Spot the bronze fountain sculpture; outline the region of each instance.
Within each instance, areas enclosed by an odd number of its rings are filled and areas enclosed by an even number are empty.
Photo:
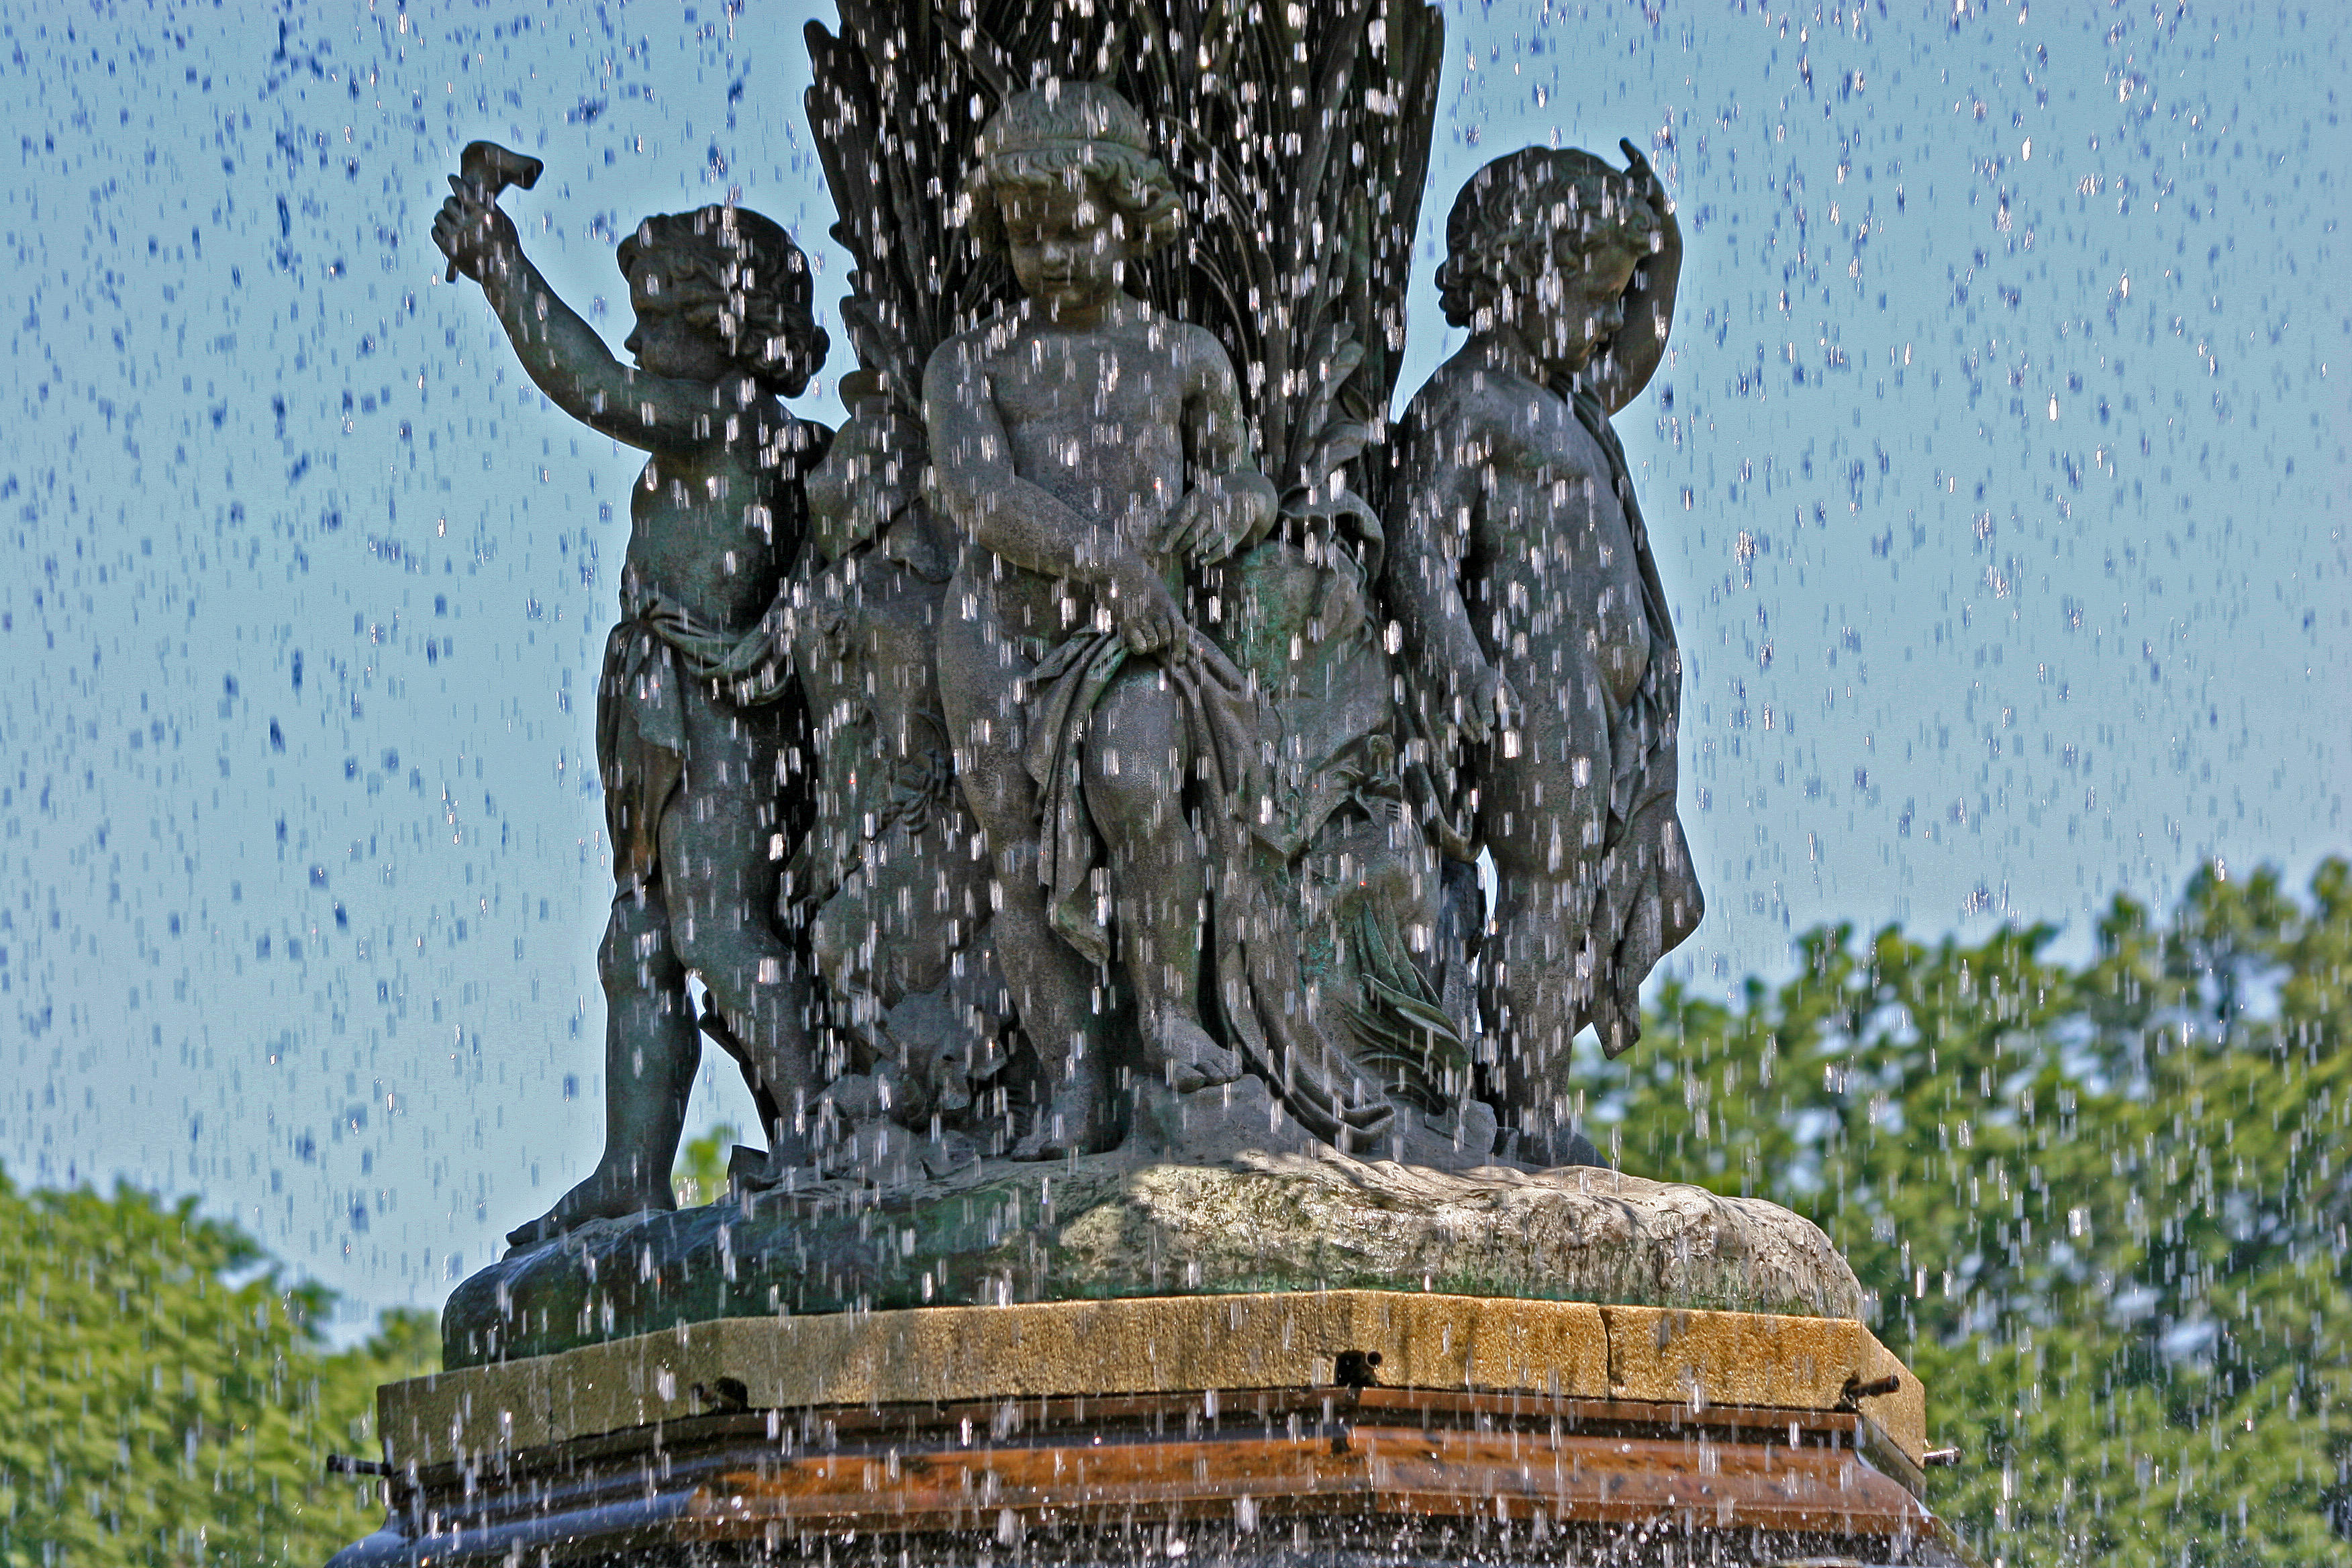
[[[839,36],[812,25],[810,116],[852,257],[845,427],[831,433],[784,408],[825,358],[803,255],[770,220],[733,205],[646,219],[618,249],[637,320],[626,367],[545,286],[484,178],[454,179],[433,233],[453,268],[479,281],[532,379],[570,416],[646,452],[596,726],[616,880],[605,947],[607,1145],[598,1166],[449,1302],[442,1380],[386,1387],[386,1440],[414,1468],[370,1562],[437,1540],[431,1508],[473,1509],[468,1550],[626,1561],[622,1542],[704,1542],[724,1561],[803,1555],[846,1521],[940,1545],[961,1530],[1082,1560],[1071,1509],[1135,1510],[1173,1481],[1111,1479],[1070,1446],[1248,1395],[1274,1448],[1214,1463],[1291,1466],[1301,1436],[1338,1455],[1381,1400],[1478,1431],[1545,1389],[1551,1433],[1651,1430],[1689,1387],[1905,1476],[1920,1445],[1917,1392],[1860,1323],[1861,1289],[1817,1230],[1779,1209],[1610,1172],[1577,1129],[1570,1043],[1588,1026],[1612,1057],[1639,1038],[1641,982],[1698,924],[1703,900],[1675,810],[1681,662],[1661,576],[1611,416],[1642,392],[1664,352],[1683,247],[1671,201],[1645,159],[1532,149],[1493,160],[1455,201],[1437,285],[1465,343],[1391,419],[1444,33],[1435,8],[1410,0],[1262,7],[965,5],[958,16],[844,0]],[[704,1034],[737,1059],[766,1124],[719,1204],[676,1213],[667,1180]],[[1568,1482],[1512,1515],[1489,1459],[1463,1451],[1422,1489],[1406,1535],[1461,1514],[1597,1524]],[[1003,1452],[948,1500],[898,1457],[971,1447],[975,1412]],[[1174,1513],[1255,1528],[1256,1494],[1204,1458]],[[1933,1521],[1875,1468],[1833,1480],[1847,1503],[1908,1538]],[[646,1492],[624,1474],[665,1422],[706,1455]],[[816,1452],[876,1421],[862,1503],[837,1496]],[[1696,1321],[1780,1337],[1748,1391]],[[1302,1522],[1330,1513],[1313,1479],[1267,1486]],[[519,1477],[460,1507],[493,1452]],[[1795,1502],[1758,1527],[1837,1531]],[[554,1502],[555,1470],[576,1475],[599,1501]]]

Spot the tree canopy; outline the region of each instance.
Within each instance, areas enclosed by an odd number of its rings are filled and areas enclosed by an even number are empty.
[[[2169,921],[2119,898],[2099,924],[2093,960],[2074,969],[2050,959],[2053,928],[2005,929],[1979,943],[1920,943],[1890,928],[1864,941],[1845,926],[1806,935],[1796,976],[1775,989],[1751,980],[1737,1007],[1666,986],[1639,1053],[1615,1065],[1586,1059],[1590,1131],[1633,1172],[1774,1199],[1821,1223],[1877,1300],[1878,1332],[1924,1380],[1933,1440],[1960,1448],[1959,1466],[1933,1472],[1931,1502],[1994,1556],[2018,1563],[2305,1563],[2340,1557],[2352,1529],[2351,1187],[2344,1131],[2352,1113],[2352,866],[2328,859],[2299,902],[2269,869],[2234,878],[2217,866],[2194,879]]]
[[[199,1215],[194,1198],[170,1205],[136,1189],[20,1192],[0,1175],[0,1563],[11,1568],[286,1563],[311,1568],[382,1521],[373,1484],[325,1474],[330,1450],[374,1458],[373,1391],[379,1382],[437,1366],[438,1340],[431,1313],[388,1312],[365,1345],[336,1352],[318,1331],[332,1299],[316,1284],[288,1284],[259,1247],[234,1226]]]

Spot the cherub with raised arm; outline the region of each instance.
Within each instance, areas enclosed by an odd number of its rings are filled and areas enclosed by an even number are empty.
[[[1681,236],[1660,182],[1628,142],[1625,172],[1585,152],[1529,149],[1491,162],[1463,190],[1448,219],[1449,257],[1437,277],[1445,316],[1471,336],[1413,398],[1401,425],[1399,480],[1391,492],[1386,597],[1401,626],[1426,732],[1454,751],[1469,846],[1493,854],[1499,898],[1481,961],[1481,1016],[1497,1054],[1501,1120],[1518,1131],[1518,1156],[1549,1164],[1590,1152],[1569,1120],[1569,1043],[1589,1022],[1612,1057],[1639,1037],[1639,986],[1656,962],[1695,929],[1703,909],[1675,813],[1679,655],[1623,454],[1607,418],[1642,391],[1664,355],[1681,258]]]
[[[780,859],[771,844],[797,833],[803,810],[784,787],[806,718],[785,670],[778,591],[803,535],[801,476],[821,458],[828,431],[783,409],[824,360],[827,339],[811,313],[811,276],[804,255],[771,219],[731,206],[646,218],[617,249],[637,321],[625,345],[637,363],[619,363],[593,329],[554,294],[482,185],[455,179],[433,235],[456,268],[478,280],[531,381],[574,419],[650,455],[631,496],[631,532],[599,688],[597,740],[617,889],[598,962],[607,1002],[605,1148],[595,1170],[544,1215],[509,1235],[525,1246],[591,1219],[674,1207],[669,1179],[700,1044],[687,977],[699,976],[716,1012],[713,1031],[730,1046],[768,1120],[772,1166],[799,1158],[793,1113],[813,1089],[805,961],[774,927]]]
[[[1204,1028],[1200,999],[1203,919],[1212,895],[1209,857],[1188,811],[1204,760],[1213,773],[1246,750],[1242,677],[1187,618],[1180,596],[1189,570],[1230,556],[1261,538],[1275,519],[1276,489],[1251,463],[1234,368],[1208,331],[1160,314],[1128,291],[1132,268],[1179,231],[1184,214],[1139,112],[1114,91],[1090,83],[1055,83],[1011,96],[986,127],[966,195],[976,240],[1008,259],[1024,297],[1003,314],[942,343],[929,359],[923,393],[937,501],[958,531],[961,552],[940,636],[939,678],[962,789],[994,859],[995,942],[1015,1008],[1052,1089],[1019,1155],[1103,1148],[1115,1138],[1107,1043],[1098,1035],[1099,971],[1117,952],[1133,993],[1143,1072],[1185,1090],[1237,1077],[1241,1062]]]

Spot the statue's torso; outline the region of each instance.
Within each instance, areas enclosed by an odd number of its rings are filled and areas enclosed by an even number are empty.
[[[1454,411],[1468,444],[1484,450],[1488,476],[1469,543],[1464,597],[1481,646],[1531,705],[1539,692],[1589,674],[1598,679],[1610,704],[1622,707],[1638,691],[1651,656],[1652,637],[1632,525],[1613,487],[1609,456],[1564,398],[1529,381],[1487,369],[1482,387],[1460,389]]]
[[[1184,412],[1190,372],[1181,357],[1183,336],[1175,323],[1150,316],[1079,333],[1033,330],[1013,332],[984,357],[981,368],[1018,474],[1118,537],[1166,572],[1172,564],[1154,552],[1163,521],[1182,498],[1185,488]],[[1052,643],[1096,619],[1096,599],[1087,584],[1020,569],[1006,562],[987,584],[1010,630]]]
[[[757,405],[735,416],[735,436],[725,437],[726,417],[713,414],[720,437],[696,449],[656,452],[631,489],[631,531],[625,567],[624,602],[634,586],[678,603],[709,626],[729,631],[748,630],[767,609],[800,539],[797,518],[780,502],[783,480],[803,460],[793,446],[814,432],[772,407]]]

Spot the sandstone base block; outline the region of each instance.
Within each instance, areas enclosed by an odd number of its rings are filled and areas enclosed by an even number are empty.
[[[1521,1394],[1541,1401],[1618,1400],[1701,1412],[1717,1406],[1866,1415],[1914,1466],[1927,1449],[1925,1399],[1910,1372],[1859,1322],[1844,1320],[1393,1291],[1330,1290],[942,1308],[707,1321],[565,1352],[385,1384],[380,1393],[380,1429],[395,1468],[448,1463],[721,1411],[972,1405],[993,1410],[1026,1401],[1207,1394],[1356,1387]]]
[[[379,1394],[389,1510],[384,1528],[338,1557],[333,1568],[512,1563],[828,1564],[835,1568],[1000,1561],[1075,1568],[1194,1555],[1237,1568],[1379,1568],[1475,1562],[1507,1568],[1686,1568],[1690,1563],[1862,1562],[1961,1567],[1974,1562],[1925,1504],[1925,1402],[1908,1370],[1856,1321],[1817,1318],[1373,1290],[1329,1290],[921,1309],[712,1321],[385,1386]]]

